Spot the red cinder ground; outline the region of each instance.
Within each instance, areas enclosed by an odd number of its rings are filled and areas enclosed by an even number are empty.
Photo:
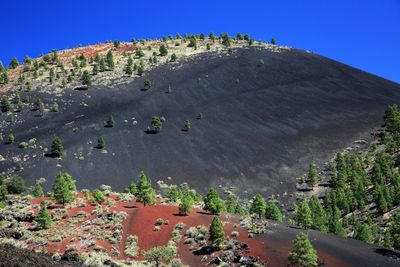
[[[178,256],[184,263],[192,266],[201,265],[201,260],[202,256],[195,256],[190,249],[190,245],[184,244],[184,234],[189,227],[203,225],[209,227],[214,216],[207,213],[200,209],[194,209],[185,216],[178,214],[178,207],[176,206],[162,204],[144,207],[142,203],[134,202],[125,202],[116,200],[116,205],[108,209],[117,212],[123,211],[127,213],[127,218],[123,221],[122,236],[121,241],[117,244],[112,244],[105,240],[95,240],[95,247],[101,247],[111,255],[111,250],[112,246],[117,247],[121,254],[115,258],[122,259],[128,259],[124,252],[126,240],[130,235],[136,235],[138,238],[138,246],[140,252],[147,250],[156,246],[161,246],[166,245],[171,238],[172,231],[177,223],[182,222],[185,224],[185,228],[181,231],[182,237],[178,245]],[[247,243],[251,248],[246,254],[260,257],[263,261],[267,261],[267,254],[265,248],[261,242],[247,237],[247,231],[243,228],[239,226],[239,217],[226,214],[222,214],[221,219],[223,219],[226,236],[230,236],[232,231],[237,231],[241,234],[234,238],[241,242]],[[85,247],[81,249],[80,244],[77,236],[73,234],[68,236],[59,242],[48,242],[47,247],[48,253],[58,253],[62,254],[70,245],[75,245],[77,253],[93,250]],[[75,225],[76,229],[83,225],[87,221],[97,217],[91,213],[97,207],[89,201],[86,201],[85,207],[73,207],[67,210],[68,219],[60,219],[62,223],[68,224],[67,220],[77,215],[81,210],[91,215],[82,222]],[[155,223],[158,218],[169,221],[167,225],[161,225],[161,230],[154,231]],[[42,198],[36,198],[31,200],[32,204],[38,205],[41,201],[49,199],[44,197]],[[49,212],[52,213],[58,208],[49,208]],[[143,260],[141,254],[134,260]],[[38,210],[36,207],[32,212],[37,215]],[[82,194],[75,196],[83,198]],[[50,207],[60,205],[50,204]],[[107,206],[103,205],[104,209]]]
[[[120,253],[115,259],[123,260],[143,260],[142,252],[154,247],[166,245],[171,239],[171,235],[175,225],[180,222],[186,225],[181,232],[182,238],[177,244],[179,257],[183,263],[192,266],[199,266],[208,264],[219,252],[207,256],[206,261],[202,262],[203,255],[197,255],[193,253],[199,246],[195,246],[191,251],[192,245],[184,243],[184,235],[187,229],[201,225],[210,226],[213,216],[198,208],[194,208],[187,216],[178,215],[178,206],[166,205],[159,200],[157,205],[144,207],[142,203],[118,201],[115,197],[110,197],[116,201],[116,205],[107,208],[111,211],[124,211],[127,215],[122,224],[121,242],[114,244],[107,240],[93,239],[94,247],[81,246],[78,234],[90,236],[90,231],[76,231],[88,221],[98,217],[91,213],[97,205],[87,200],[84,207],[73,207],[66,210],[68,217],[61,219],[61,226],[53,226],[69,228],[68,218],[72,218],[81,211],[85,211],[89,216],[74,226],[74,230],[59,242],[49,242],[46,247],[49,253],[64,253],[70,244],[76,247],[75,253],[90,252],[97,248],[103,250],[111,256],[113,250],[118,249]],[[241,253],[247,256],[258,256],[260,263],[266,263],[270,266],[288,266],[288,254],[292,249],[292,241],[299,232],[307,232],[310,239],[317,251],[319,260],[323,262],[324,266],[371,266],[376,262],[385,263],[385,266],[396,266],[390,260],[373,252],[374,248],[361,242],[320,233],[312,230],[295,229],[289,226],[273,222],[269,223],[267,233],[249,238],[247,230],[240,226],[240,216],[224,213],[219,216],[223,222],[226,236],[248,245],[249,249]],[[131,235],[137,235],[138,241],[139,255],[133,259],[129,259],[124,252],[126,240]],[[32,211],[33,215],[38,213],[38,204],[47,198],[32,199],[32,203],[37,205]],[[169,223],[162,225],[159,231],[154,231],[155,223],[160,218]],[[58,209],[56,204],[50,204],[49,212],[55,214]],[[231,237],[232,230],[240,233],[238,237]],[[84,198],[83,194],[77,194],[76,198]],[[51,229],[55,234],[62,229]],[[31,249],[38,248],[31,245]],[[103,209],[107,207],[104,203]],[[360,261],[364,265],[359,265]]]

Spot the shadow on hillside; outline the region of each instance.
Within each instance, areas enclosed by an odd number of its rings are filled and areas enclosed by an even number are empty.
[[[400,259],[400,253],[390,249],[382,248],[376,248],[375,251],[375,253],[379,254],[386,257],[390,257],[396,259]]]
[[[132,209],[138,209],[139,207],[135,205],[126,205],[122,207]]]
[[[58,158],[58,154],[57,156],[55,153],[49,152],[51,153],[45,153],[45,157],[52,158]]]
[[[140,91],[149,91],[151,89],[145,88],[141,88]]]
[[[147,134],[155,134],[159,133],[159,131],[150,129],[147,129],[143,131]]]
[[[188,216],[188,214],[174,213],[171,215],[176,216],[183,217]]]
[[[84,91],[88,90],[88,87],[86,86],[78,86],[74,88],[74,90],[79,91]]]
[[[213,252],[217,250],[215,247],[211,246],[204,246],[199,249],[193,252],[194,255],[209,255],[213,253]]]
[[[302,192],[308,192],[312,191],[312,188],[297,188],[297,191]]]

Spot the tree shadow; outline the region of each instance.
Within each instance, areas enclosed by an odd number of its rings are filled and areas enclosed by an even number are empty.
[[[297,191],[302,192],[308,192],[312,191],[312,188],[307,188],[309,187],[305,188],[297,188]]]
[[[288,225],[287,227],[292,229],[301,230],[307,230],[307,228],[299,227],[301,226],[292,225]]]
[[[183,128],[180,130],[183,132],[188,132],[190,130]]]
[[[332,184],[328,182],[324,183],[320,183],[319,186],[324,187],[328,187],[328,188],[332,187]]]
[[[148,88],[141,88],[140,91],[147,91],[151,89]]]
[[[185,217],[189,215],[187,214],[177,213],[173,213],[173,216]]]
[[[114,126],[106,124],[103,126],[106,128],[112,128]]]
[[[53,152],[48,152],[50,153],[45,153],[45,155],[43,156],[50,158],[60,158],[57,154]]]
[[[79,91],[87,91],[88,89],[88,87],[86,86],[78,86],[74,88],[74,90]]]
[[[147,129],[143,131],[147,134],[155,134],[159,133],[159,131],[152,129]]]
[[[376,248],[375,251],[375,253],[382,255],[382,256],[400,259],[400,253],[390,249],[382,248]]]
[[[213,253],[213,252],[219,250],[216,247],[208,245],[207,245],[205,246],[204,246],[197,250],[192,253],[195,255],[209,255]]]
[[[135,205],[126,205],[122,207],[125,207],[123,208],[134,209],[138,209],[139,207]]]
[[[63,209],[64,207],[64,205],[62,204],[54,204],[50,205],[46,208],[50,210],[55,209]]]

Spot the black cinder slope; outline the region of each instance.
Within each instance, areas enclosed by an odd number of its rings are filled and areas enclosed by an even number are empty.
[[[53,135],[61,136],[67,153],[59,160],[45,156],[42,148],[20,150],[16,144],[0,145],[0,153],[7,159],[0,163],[3,171],[17,164],[11,161],[13,156],[27,157],[21,174],[31,184],[40,177],[47,177],[49,188],[57,171],[68,171],[77,180],[79,188],[93,188],[103,184],[109,184],[115,189],[122,189],[135,179],[140,170],[144,170],[153,181],[163,180],[170,183],[187,182],[203,194],[211,186],[227,186],[240,194],[249,196],[257,192],[267,195],[276,194],[288,198],[295,190],[296,178],[306,172],[309,163],[322,163],[358,139],[368,139],[372,130],[380,126],[386,105],[400,101],[400,85],[312,53],[293,49],[277,53],[261,48],[235,49],[232,55],[208,53],[177,63],[160,66],[135,79],[131,84],[118,86],[114,88],[92,87],[87,91],[66,90],[60,97],[50,94],[41,95],[45,103],[58,102],[61,108],[59,113],[48,113],[43,117],[35,117],[33,111],[25,111],[18,116],[17,122],[10,126],[3,124],[3,133],[13,132],[16,137],[17,143],[35,137],[40,145],[50,148]],[[146,134],[145,131],[153,115],[164,116],[166,121],[162,130],[156,134]],[[115,127],[105,128],[102,123],[111,114],[117,119]],[[101,135],[105,138],[107,154],[94,147]],[[150,90],[142,91],[145,78],[151,80],[153,85]],[[191,129],[186,132],[182,130],[186,118],[191,121]],[[202,120],[195,119],[200,111],[203,115]],[[171,85],[171,93],[166,93],[167,85]]]

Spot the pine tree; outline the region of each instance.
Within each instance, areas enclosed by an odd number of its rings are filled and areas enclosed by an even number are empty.
[[[134,62],[133,61],[132,57],[130,54],[127,61],[127,66],[131,66],[132,67]]]
[[[75,182],[69,174],[61,172],[57,174],[54,185],[53,186],[53,193],[55,200],[59,203],[64,204],[72,201],[74,196],[73,193],[75,185],[74,181]]]
[[[7,185],[5,184],[3,184],[3,181],[2,183],[0,179],[0,206],[1,204],[5,199],[6,201],[6,196],[8,193],[7,189]]]
[[[229,213],[235,213],[235,211],[237,204],[237,200],[233,193],[229,192],[229,193],[225,201],[226,211]]]
[[[151,186],[151,182],[149,178],[145,175],[143,171],[142,171],[139,176],[139,180],[136,186],[137,193],[136,195],[138,199],[138,201],[143,203],[145,207],[147,205],[145,204],[152,205],[153,205],[155,201],[154,198],[154,191],[152,187]]]
[[[144,88],[146,89],[150,89],[152,85],[152,82],[150,80],[146,79],[144,82]]]
[[[271,44],[274,45],[276,45],[276,41],[273,37],[271,40]]]
[[[318,260],[316,252],[308,238],[308,235],[304,233],[298,233],[293,243],[293,250],[289,253],[288,258],[291,266],[306,267],[318,266]]]
[[[395,249],[400,250],[400,212],[396,212],[393,216],[391,221],[390,224],[389,230],[390,234],[390,238],[392,242],[394,250]]]
[[[0,72],[4,70],[5,70],[4,66],[2,61],[0,59]]]
[[[55,63],[57,63],[59,60],[58,55],[58,51],[54,49],[52,51],[52,58],[51,60]]]
[[[97,148],[102,149],[106,148],[105,147],[105,141],[103,137],[101,137],[98,139]]]
[[[114,60],[113,55],[111,50],[109,50],[106,57],[107,65],[110,70],[114,70],[115,65],[114,64]]]
[[[137,68],[137,71],[138,75],[142,75],[144,72],[144,65],[140,64]]]
[[[223,34],[222,37],[222,44],[227,47],[231,47],[231,45],[230,36],[227,34]]]
[[[13,69],[14,69],[19,66],[19,63],[17,58],[15,57],[13,58],[12,59],[10,63],[10,68]]]
[[[11,104],[7,97],[3,96],[1,100],[1,111],[4,112],[8,112],[10,109],[11,108]]]
[[[128,74],[126,75],[131,76],[133,73],[132,67],[128,65],[125,70],[125,74]]]
[[[171,60],[169,61],[174,62],[177,60],[177,56],[174,52],[171,56]]]
[[[10,144],[14,143],[15,142],[15,138],[13,134],[11,133],[10,133],[7,138],[7,142]]]
[[[191,37],[189,40],[188,48],[189,47],[195,47],[193,48],[197,49],[197,42],[195,38],[196,37]]]
[[[1,73],[0,78],[1,83],[6,84],[10,81],[9,80],[8,74],[6,70],[4,70],[0,73],[0,75]]]
[[[255,214],[259,215],[260,220],[261,218],[261,216],[265,214],[266,208],[266,203],[263,197],[259,194],[257,194],[254,199],[251,206],[250,211],[251,214]]]
[[[166,195],[166,196],[169,200],[169,201],[173,202],[177,202],[182,199],[183,195],[182,191],[175,185],[174,185],[172,186],[171,186],[169,191]]]
[[[315,187],[314,186],[317,180],[317,170],[315,165],[314,164],[310,164],[309,166],[308,179],[308,183],[311,187]]]
[[[312,216],[312,222],[311,229],[317,230],[323,232],[327,232],[328,230],[327,225],[326,227],[327,220],[327,216],[325,211],[321,203],[316,196],[312,196],[311,200],[309,202],[309,206],[311,210]]]
[[[113,116],[111,115],[107,118],[106,123],[106,127],[114,127],[115,123],[115,120]]]
[[[191,125],[190,120],[185,120],[184,125],[184,129],[183,127],[184,131],[189,131],[191,129]]]
[[[144,53],[142,49],[138,48],[135,53],[135,55],[139,58],[143,57],[144,55]]]
[[[98,189],[94,189],[92,193],[93,195],[94,200],[99,203],[100,203],[104,202],[105,198],[103,193]]]
[[[33,196],[36,197],[44,197],[44,193],[41,185],[39,181],[36,181],[34,188],[32,192]]]
[[[93,66],[92,75],[97,75],[99,71],[99,65],[98,64],[94,64]]]
[[[100,54],[97,53],[94,60],[96,63],[99,63],[101,58]]]
[[[374,190],[374,197],[377,204],[377,208],[380,213],[383,213],[387,211],[388,209],[388,204],[383,186],[376,184]]]
[[[51,149],[52,156],[53,154],[56,157],[61,157],[63,153],[64,148],[62,142],[62,140],[58,137],[57,136],[53,139]]]
[[[221,221],[219,217],[217,216],[215,216],[212,221],[209,231],[209,239],[212,243],[213,246],[218,247],[222,244],[225,238],[225,236],[223,226]]]
[[[281,222],[283,221],[283,216],[279,208],[276,204],[275,202],[271,201],[266,207],[265,216],[268,220],[269,219]]]
[[[104,58],[100,58],[99,65],[100,72],[104,72],[106,70]]]
[[[20,176],[16,175],[12,175],[7,183],[7,192],[10,194],[20,194],[26,191],[26,186],[25,182]]]
[[[162,44],[159,49],[160,55],[162,56],[166,56],[168,54],[168,50],[166,46],[163,44]]]
[[[164,117],[152,116],[150,124],[153,129],[153,131],[157,133],[157,132],[161,131],[164,121],[165,123],[165,119]]]
[[[181,202],[179,206],[179,213],[184,215],[188,215],[186,214],[191,211],[192,207],[192,203],[193,201],[191,197],[187,195],[184,195],[181,200]]]
[[[305,199],[303,199],[300,204],[296,212],[295,216],[295,220],[298,226],[305,228],[309,228],[311,227],[313,222],[312,220],[312,216],[311,211]]]
[[[42,201],[40,205],[40,210],[38,215],[34,219],[37,224],[38,229],[48,229],[51,227],[52,221],[51,215],[48,213],[47,209],[47,205],[46,201]]]
[[[335,235],[344,236],[346,234],[342,224],[340,221],[340,212],[339,210],[335,205],[332,209],[329,220],[329,232],[335,234]]]
[[[88,71],[86,70],[85,69],[82,75],[82,84],[85,85],[90,86],[92,84],[91,79],[91,77]]]
[[[358,225],[357,225],[355,230],[353,238],[358,239],[356,240],[361,240],[367,243],[372,244],[374,240],[374,238],[373,236],[370,228],[368,224],[363,223]]]
[[[209,35],[209,39],[213,41],[215,40],[215,36],[213,32],[210,32]]]
[[[213,214],[216,215],[225,210],[225,206],[223,201],[220,197],[217,191],[213,186],[209,191],[204,199],[204,210],[209,211]]]

